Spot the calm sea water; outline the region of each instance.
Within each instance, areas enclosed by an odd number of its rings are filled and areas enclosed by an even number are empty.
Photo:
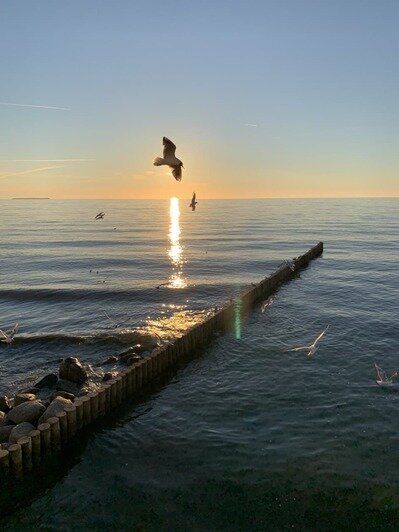
[[[126,408],[119,419],[106,422],[100,430],[79,442],[68,463],[55,469],[52,479],[34,490],[1,523],[2,529],[89,530],[117,529],[138,530],[397,530],[399,526],[399,435],[398,426],[399,384],[380,388],[375,382],[374,361],[388,371],[399,369],[398,200],[283,200],[201,201],[195,214],[188,209],[188,201],[1,201],[0,328],[21,324],[16,342],[11,346],[0,346],[0,392],[6,394],[29,385],[46,372],[57,369],[60,359],[74,354],[92,366],[133,342],[137,329],[154,331],[170,337],[237,292],[273,272],[283,259],[294,257],[323,239],[325,253],[295,280],[280,289],[275,303],[265,315],[255,308],[240,324],[240,331],[218,336],[211,346],[138,402]],[[312,360],[303,353],[287,352],[287,347],[310,342],[329,324],[329,330]],[[100,209],[107,213],[103,221],[92,220]]]

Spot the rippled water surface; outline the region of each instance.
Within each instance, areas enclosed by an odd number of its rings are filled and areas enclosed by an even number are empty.
[[[201,201],[193,214],[186,200],[164,201],[1,201],[0,328],[9,328],[19,321],[20,329],[13,346],[0,345],[0,386],[3,394],[31,384],[41,375],[57,368],[60,359],[72,354],[93,365],[132,342],[138,328],[171,337],[244,288],[273,272],[284,259],[299,255],[322,239],[326,250],[299,277],[279,290],[276,301],[264,315],[256,308],[229,334],[217,336],[209,348],[129,406],[117,418],[105,421],[96,433],[81,438],[65,465],[56,467],[49,479],[0,522],[4,529],[87,530],[115,529],[142,530],[397,530],[399,526],[399,433],[398,429],[399,383],[381,388],[375,383],[374,362],[392,373],[399,366],[398,200],[283,200]],[[329,328],[315,356],[309,360],[304,352],[289,352],[286,348],[311,342],[328,324]],[[104,220],[94,221],[94,215],[101,210],[107,212]]]

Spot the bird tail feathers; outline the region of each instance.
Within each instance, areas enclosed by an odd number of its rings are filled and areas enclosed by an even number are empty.
[[[166,164],[163,158],[158,157],[156,158],[155,159],[153,164],[156,166],[166,165],[164,164]]]

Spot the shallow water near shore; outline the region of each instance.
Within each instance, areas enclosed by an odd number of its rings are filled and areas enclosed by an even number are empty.
[[[292,281],[281,287],[273,305],[263,315],[257,307],[225,335],[218,335],[208,348],[111,421],[85,440],[70,462],[50,483],[0,521],[3,529],[87,530],[112,529],[165,530],[320,530],[345,529],[396,530],[399,525],[399,478],[397,417],[399,402],[399,383],[381,388],[375,383],[374,362],[390,373],[398,369],[399,311],[398,246],[398,200],[379,199],[331,200],[201,200],[195,213],[188,209],[188,201],[0,201],[2,267],[0,273],[0,328],[8,328],[18,321],[21,326],[13,346],[0,345],[0,393],[10,393],[30,385],[47,372],[56,370],[62,357],[76,356],[92,366],[133,343],[137,330],[172,337],[244,288],[272,273],[285,260],[303,253],[320,240],[324,240],[324,254]],[[288,347],[310,343],[329,324],[329,328],[314,357],[309,360],[303,352],[287,352]],[[103,221],[92,220],[101,209],[107,213]]]

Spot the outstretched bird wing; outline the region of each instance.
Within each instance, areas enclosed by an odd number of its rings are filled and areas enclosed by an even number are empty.
[[[192,203],[195,204],[196,200],[196,194],[194,191],[192,199]]]
[[[327,328],[319,334],[319,335],[315,340],[313,343],[313,345],[316,345],[319,340],[323,337],[327,330],[328,330],[329,326],[327,326]]]
[[[297,347],[287,350],[290,351],[297,351],[308,350],[309,352],[309,346],[300,346],[302,347]]]
[[[163,147],[164,145],[163,153],[163,157],[165,158],[170,157],[174,157],[175,155],[176,146],[175,146],[173,142],[171,142],[168,138],[164,137],[163,138]]]
[[[181,166],[174,166],[172,172],[173,175],[177,181],[181,181],[182,177],[182,173]]]

